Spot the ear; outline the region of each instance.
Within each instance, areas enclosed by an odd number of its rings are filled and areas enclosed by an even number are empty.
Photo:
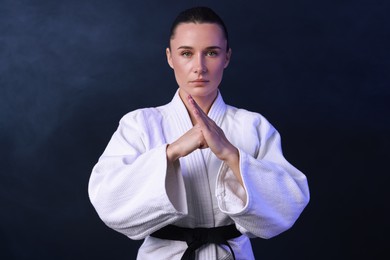
[[[169,48],[166,48],[166,51],[167,61],[169,65],[172,69],[174,68],[173,65],[172,60],[172,56],[171,52]]]
[[[229,64],[232,52],[231,48],[230,47],[226,54],[226,58],[224,68],[227,68]]]

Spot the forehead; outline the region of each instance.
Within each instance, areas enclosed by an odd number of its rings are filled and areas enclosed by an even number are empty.
[[[225,47],[227,42],[225,37],[221,28],[218,24],[212,23],[182,23],[176,27],[174,35],[170,41],[172,46],[182,45],[195,47],[204,45],[209,46],[220,46],[221,48]]]

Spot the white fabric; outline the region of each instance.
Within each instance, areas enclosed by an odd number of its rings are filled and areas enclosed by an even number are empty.
[[[108,226],[132,239],[145,239],[138,253],[138,259],[180,259],[187,246],[185,242],[156,239],[148,235],[169,224],[186,227],[215,227],[234,223],[243,236],[229,241],[235,253],[237,259],[254,259],[249,237],[269,238],[277,235],[291,227],[309,201],[309,192],[306,177],[283,157],[281,147],[279,134],[264,117],[256,113],[226,105],[219,94],[208,114],[223,130],[229,141],[239,149],[240,169],[245,189],[238,182],[232,171],[208,149],[198,150],[183,158],[173,165],[167,165],[166,146],[177,139],[192,127],[191,120],[177,91],[171,103],[160,107],[140,109],[126,114],[121,120],[118,128],[92,172],[89,185],[90,199],[100,217]],[[223,247],[210,244],[197,250],[197,259],[230,259],[229,252]]]

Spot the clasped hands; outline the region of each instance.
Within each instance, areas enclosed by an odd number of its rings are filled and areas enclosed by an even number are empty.
[[[193,127],[173,143],[169,144],[167,148],[167,158],[169,162],[173,162],[180,158],[189,154],[198,149],[210,148],[210,149],[216,156],[218,158],[226,163],[232,170],[242,185],[241,176],[239,170],[239,156],[238,149],[228,141],[222,129],[211,119],[207,115],[198,105],[194,99],[189,95],[188,97],[189,109],[190,114],[192,115],[195,121]]]

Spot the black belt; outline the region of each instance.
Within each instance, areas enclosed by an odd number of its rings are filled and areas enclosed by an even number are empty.
[[[238,237],[242,235],[236,228],[234,224],[233,225],[210,228],[187,228],[170,225],[166,226],[155,232],[150,235],[151,236],[157,238],[163,239],[185,241],[188,246],[181,259],[184,260],[195,260],[195,251],[202,246],[206,244],[212,243],[217,244],[223,244],[229,247],[234,260],[235,258],[234,252],[232,249],[227,240],[232,239]]]

